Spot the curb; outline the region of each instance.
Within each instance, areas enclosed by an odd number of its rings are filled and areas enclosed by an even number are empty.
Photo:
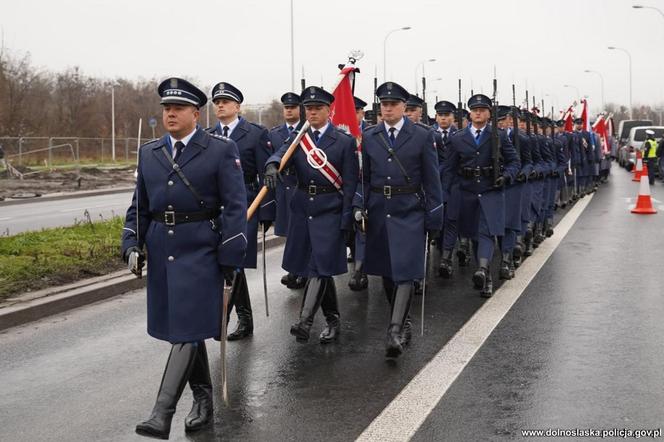
[[[4,306],[0,305],[0,331],[24,324],[113,297],[127,292],[145,287],[146,278],[138,279],[124,270],[106,275],[77,282],[63,286],[50,288],[29,293],[12,298]],[[277,247],[285,243],[286,237],[266,236],[266,249]],[[258,246],[258,252],[263,251],[260,240]]]
[[[67,199],[78,198],[111,194],[129,192],[133,192],[134,188],[133,186],[131,187],[113,188],[64,193],[59,193],[49,194],[39,197],[15,199],[8,199],[0,202],[0,207],[5,206],[24,204],[39,202],[45,202],[62,200]]]

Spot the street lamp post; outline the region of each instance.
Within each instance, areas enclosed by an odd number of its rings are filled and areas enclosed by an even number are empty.
[[[429,59],[423,60],[419,63],[416,65],[415,72],[415,86],[416,96],[419,92],[418,85],[418,79],[417,74],[420,66],[422,66],[422,78],[426,77],[425,76],[425,71],[424,67],[425,63],[430,62],[435,62],[436,60],[435,58],[431,58]],[[423,84],[423,95],[424,93],[424,82]]]
[[[583,71],[586,73],[592,73],[596,74],[600,77],[601,83],[601,94],[602,110],[606,109],[605,108],[604,84],[604,79],[602,74],[598,71],[592,70],[587,70],[589,69]]]
[[[405,27],[397,28],[392,30],[387,33],[384,39],[383,52],[383,58],[384,70],[383,74],[384,76],[383,81],[387,81],[387,64],[386,59],[387,55],[387,50],[386,48],[388,37],[392,34],[399,31],[405,30],[409,30],[411,29],[410,25]]]
[[[566,84],[562,86],[566,88],[571,88],[575,89],[577,97],[578,99],[581,96],[579,88],[573,85]]]
[[[623,52],[628,55],[629,67],[629,114],[631,120],[633,116],[632,105],[632,58],[630,53],[626,49],[612,46],[609,46],[608,49],[611,50],[618,50]]]
[[[294,62],[294,21],[293,4],[293,0],[290,0],[290,29],[291,63],[291,91],[295,91],[295,85]]]
[[[664,12],[656,7],[643,5],[633,5],[632,7],[635,9],[651,9],[656,10],[663,18],[664,16]]]
[[[111,130],[112,152],[112,160],[114,163],[116,158],[115,153],[115,107],[114,90],[114,86],[112,83],[111,88],[111,125]]]

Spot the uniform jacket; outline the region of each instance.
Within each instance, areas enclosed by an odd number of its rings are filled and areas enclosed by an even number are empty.
[[[237,146],[234,142],[213,136],[198,128],[178,159],[181,170],[204,201],[202,206],[176,173],[161,149],[170,142],[168,135],[140,147],[137,181],[132,203],[127,212],[122,238],[122,254],[130,247],[145,244],[147,250],[148,270],[147,276],[148,332],[153,337],[174,343],[194,341],[219,336],[220,317],[219,310],[223,279],[219,265],[237,267],[243,262],[247,246],[245,189]],[[215,221],[216,227],[208,220],[169,226],[151,219],[150,213],[170,211],[181,212],[196,212],[203,208],[220,209],[220,214]],[[137,217],[140,231],[137,237]]]

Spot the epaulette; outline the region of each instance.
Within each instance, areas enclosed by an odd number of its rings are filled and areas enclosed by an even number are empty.
[[[335,128],[337,132],[346,136],[351,137],[353,136],[347,132],[343,129],[340,127],[336,126],[333,128]]]
[[[461,134],[465,131],[465,127],[464,129],[459,129],[457,130],[453,133],[448,136],[448,138],[453,137],[461,136]]]
[[[419,121],[414,124],[418,126],[419,126],[428,130],[435,130],[432,127],[427,125]]]
[[[378,125],[377,124],[374,124],[366,126],[365,127],[362,132],[364,132],[374,128]]]
[[[280,129],[282,125],[278,125],[273,127],[270,129],[270,132],[277,130],[279,130]]]
[[[143,147],[156,142],[157,141],[161,139],[159,138],[154,138],[142,144],[141,147]]]
[[[263,126],[253,122],[250,122],[248,123],[255,127],[261,130],[268,130]]]
[[[227,142],[232,140],[228,137],[226,137],[222,135],[219,135],[215,133],[209,133],[209,135],[217,139],[219,139]]]

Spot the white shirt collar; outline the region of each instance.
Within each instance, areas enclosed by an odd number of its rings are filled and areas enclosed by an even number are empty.
[[[180,140],[177,140],[169,134],[171,145],[174,149],[177,141],[181,141],[184,145],[186,147],[191,139],[195,133],[197,129],[198,128],[194,128],[194,129],[191,133],[184,137]]]
[[[227,125],[229,129],[228,134],[229,138],[230,136],[239,123],[239,118],[235,117],[237,118],[229,124],[223,124],[220,120],[219,122],[221,129],[221,133],[223,136],[223,127]]]
[[[471,126],[469,126],[469,129],[474,138],[475,137],[477,133],[477,130],[480,130],[482,134],[487,127],[486,123],[483,127],[479,128],[475,128],[471,123]]]
[[[394,125],[392,126],[385,122],[385,129],[389,136],[389,129],[393,127],[397,130],[394,131],[394,136],[396,137],[401,130],[405,122],[405,117],[401,119]]]
[[[321,128],[319,129],[314,129],[312,126],[311,129],[312,133],[319,130],[320,134],[319,138],[325,134],[325,133],[330,125],[329,119],[326,124]]]

